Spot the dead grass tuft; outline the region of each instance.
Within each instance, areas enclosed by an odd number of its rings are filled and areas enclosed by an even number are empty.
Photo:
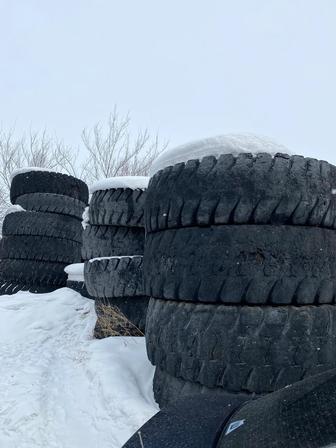
[[[145,336],[133,323],[129,321],[123,313],[117,307],[113,306],[108,306],[104,304],[100,303],[96,306],[96,312],[98,317],[94,331],[94,338],[100,339],[112,336]]]

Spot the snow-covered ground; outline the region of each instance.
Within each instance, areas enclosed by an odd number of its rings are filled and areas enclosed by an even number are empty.
[[[96,317],[92,301],[69,289],[63,288],[52,293],[35,295],[26,292],[0,297],[0,448],[120,448],[133,432],[159,410],[152,396],[151,385],[154,371],[146,356],[144,338],[110,338],[102,340],[91,339]]]

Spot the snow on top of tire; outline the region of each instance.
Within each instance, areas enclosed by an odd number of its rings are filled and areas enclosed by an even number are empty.
[[[68,280],[71,281],[78,281],[83,282],[84,280],[84,263],[75,263],[67,266],[64,269],[68,276]]]
[[[23,212],[27,211],[24,208],[17,204],[13,205],[11,205],[6,211],[5,215],[3,216],[6,216],[12,213]]]
[[[136,189],[141,190],[147,189],[149,180],[149,177],[143,176],[120,176],[116,177],[108,178],[98,181],[91,185],[89,190],[92,195],[95,191],[104,190],[120,188],[126,189],[127,188],[131,189],[136,190]]]
[[[22,167],[24,168],[20,168],[13,171],[10,176],[10,180],[12,181],[14,177],[20,174],[29,173],[27,172],[37,171],[42,172],[40,171],[47,172],[51,172],[53,173],[60,172],[49,168],[35,167]]]
[[[115,259],[132,258],[139,258],[139,257],[143,258],[143,256],[141,255],[126,255],[122,256],[117,256],[101,257],[97,257],[89,260],[89,263],[92,263],[96,261],[106,260]]]
[[[82,226],[84,230],[86,229],[89,224],[89,206],[86,206],[84,210],[82,216]]]
[[[231,154],[237,156],[242,153],[250,153],[254,154],[263,153],[269,153],[273,156],[277,153],[283,153],[290,154],[287,148],[274,142],[270,138],[249,134],[227,134],[195,141],[173,148],[163,151],[155,160],[152,165],[150,173],[152,177],[158,171],[181,162],[186,162],[193,159],[201,159],[206,156],[213,156],[218,157],[224,154]]]

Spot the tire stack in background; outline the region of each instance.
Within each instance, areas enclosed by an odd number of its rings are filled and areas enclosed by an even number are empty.
[[[66,285],[66,276],[64,269],[69,263],[81,262],[81,250],[82,234],[81,217],[88,200],[88,187],[84,182],[71,176],[38,168],[24,168],[13,173],[10,191],[10,200],[14,205],[4,219],[2,230],[2,238],[0,246],[0,264],[1,294],[11,294],[21,290],[25,290],[33,292],[47,292]]]
[[[143,256],[145,235],[144,226],[144,206],[148,177],[116,177],[98,182],[90,188],[91,198],[88,213],[88,218],[83,235],[83,243],[82,256],[85,261],[84,275],[85,283],[88,293],[95,298],[95,305],[98,318],[95,330],[95,336],[99,338],[123,333],[123,329],[115,321],[115,307],[121,312],[129,322],[125,321],[121,326],[127,326],[124,330],[126,334],[132,333],[132,327],[137,333],[145,331],[146,313],[149,299],[143,295]]]
[[[69,265],[65,267],[65,272],[67,276],[66,286],[71,289],[79,293],[84,297],[88,298],[92,298],[88,293],[85,285],[84,278],[84,263],[75,263]]]
[[[156,369],[153,388],[156,400],[162,406],[174,401],[177,397],[198,392],[221,393],[232,399],[238,395],[248,399],[274,391],[304,378],[336,366],[336,311],[335,307],[336,241],[336,168],[326,162],[294,155],[262,153],[262,140],[255,147],[247,140],[235,149],[229,137],[211,140],[182,148],[180,163],[169,163],[169,153],[158,159],[156,173],[150,180],[145,210],[146,239],[144,261],[145,294],[151,297],[147,313],[146,341],[148,357]],[[216,157],[209,155],[214,150]]]

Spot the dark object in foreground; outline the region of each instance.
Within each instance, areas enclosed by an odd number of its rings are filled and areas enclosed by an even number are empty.
[[[124,448],[142,448],[141,440],[145,448],[208,448],[216,446],[216,443],[219,438],[225,422],[231,415],[244,401],[238,398],[231,401],[220,396],[202,394],[186,397],[165,408],[158,413],[141,428],[132,437],[124,446]]]
[[[228,403],[225,397],[191,396],[164,409],[157,414],[139,430],[144,448],[257,448],[324,448],[333,446],[336,442],[336,369],[326,372],[296,383],[283,389],[261,398],[244,403],[240,401]],[[138,431],[124,446],[124,448],[142,448]]]

